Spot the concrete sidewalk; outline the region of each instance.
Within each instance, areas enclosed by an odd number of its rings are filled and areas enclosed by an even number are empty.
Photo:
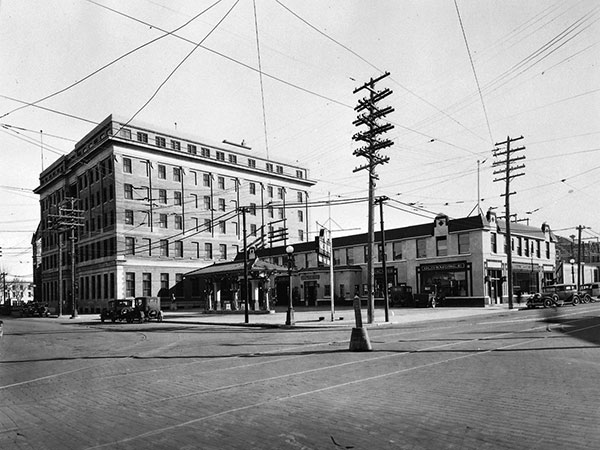
[[[394,308],[389,310],[389,321],[385,322],[385,311],[381,309],[375,309],[374,323],[368,325],[366,310],[362,310],[363,325],[367,327],[376,327],[397,324],[450,319],[502,313],[513,314],[520,310],[516,304],[512,310],[508,310],[508,305],[495,305],[482,308],[456,308],[452,307],[432,308]],[[245,315],[243,311],[229,312],[207,312],[203,310],[192,310],[164,311],[164,322],[171,323],[191,323],[209,325],[245,326],[258,327],[285,327],[286,315],[287,308],[281,307],[270,313],[249,313],[248,323],[245,322]],[[339,327],[351,328],[355,326],[354,310],[348,307],[336,309],[332,318],[331,309],[298,307],[294,312],[295,323],[292,328]]]

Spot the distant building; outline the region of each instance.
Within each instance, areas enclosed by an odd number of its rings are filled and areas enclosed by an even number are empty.
[[[497,219],[494,212],[488,214],[455,219],[440,215],[431,222],[413,226],[386,230],[386,261],[388,286],[410,286],[415,294],[424,292],[428,286],[436,285],[443,294],[448,305],[475,306],[507,302],[507,244],[505,222]],[[367,294],[367,233],[333,238],[334,274],[334,287],[331,286],[329,268],[319,263],[318,242],[293,243],[295,267],[292,283],[294,295],[301,304],[309,306],[331,301],[332,292],[338,302],[350,304],[355,294],[365,298]],[[511,222],[512,277],[515,294],[539,292],[544,284],[555,281],[555,237],[546,224],[538,228]],[[188,295],[198,298],[206,291],[216,296],[223,286],[230,286],[220,274],[221,267],[216,265],[187,275]],[[384,282],[382,260],[381,233],[375,232],[375,244],[378,249],[374,266],[375,277],[374,294],[377,302],[383,300]],[[279,304],[286,304],[289,290],[289,279],[285,271],[280,271],[269,286],[263,286],[263,290],[270,289]],[[256,256],[275,265],[286,266],[287,258],[284,246],[256,251]],[[227,278],[236,277],[235,285],[240,286],[241,272],[227,272]]]
[[[31,280],[22,279],[18,277],[15,277],[11,279],[2,279],[3,285],[1,289],[2,297],[0,304],[16,306],[33,301],[34,299],[34,286]]]
[[[570,239],[561,236],[557,236],[556,249],[556,277],[562,282],[575,284],[579,281],[580,284],[591,282],[596,282],[600,281],[600,243],[597,238],[593,241],[582,239],[580,247],[576,236],[571,234]]]
[[[217,261],[232,260],[240,249],[243,229],[241,206],[246,208],[246,230],[252,239],[280,235],[284,240],[307,241],[309,225],[308,192],[313,184],[305,168],[254,156],[249,147],[225,142],[212,144],[196,138],[136,123],[130,123],[109,116],[76,144],[72,152],[60,158],[40,174],[40,185],[35,191],[40,197],[41,223],[32,242],[40,244],[36,250],[41,269],[37,274],[42,300],[49,303],[53,311],[58,308],[58,299],[62,298],[64,312],[68,312],[71,304],[71,273],[75,270],[75,296],[80,312],[99,312],[110,299],[141,296],[182,297],[182,274]],[[76,226],[75,267],[71,267],[71,244],[69,227],[58,227],[68,219],[58,208],[69,198],[76,198],[72,219]]]

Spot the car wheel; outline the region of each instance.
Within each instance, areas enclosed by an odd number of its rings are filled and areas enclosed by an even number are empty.
[[[591,302],[591,296],[588,294],[587,293],[584,297],[584,303],[588,303]]]
[[[544,300],[544,307],[551,307],[553,304],[553,300],[549,298],[548,298]]]
[[[572,301],[573,306],[575,306],[580,303],[580,299],[579,296],[575,295],[574,294]]]

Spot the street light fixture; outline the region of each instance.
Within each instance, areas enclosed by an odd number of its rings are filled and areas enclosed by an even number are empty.
[[[286,247],[286,252],[288,256],[288,259],[287,263],[288,267],[289,287],[288,308],[287,312],[285,325],[290,326],[294,325],[295,322],[294,317],[294,313],[292,299],[292,270],[294,266],[294,255],[293,257],[294,247],[290,245]]]
[[[572,281],[572,283],[575,283],[574,272],[574,267],[575,259],[573,258],[572,257],[569,261],[571,265]]]

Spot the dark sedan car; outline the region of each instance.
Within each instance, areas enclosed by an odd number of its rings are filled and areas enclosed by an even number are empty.
[[[581,295],[577,288],[577,286],[573,284],[557,284],[553,285],[545,286],[542,291],[542,297],[546,300],[550,300],[552,306],[562,306],[566,304],[570,304],[574,306],[581,302]]]

